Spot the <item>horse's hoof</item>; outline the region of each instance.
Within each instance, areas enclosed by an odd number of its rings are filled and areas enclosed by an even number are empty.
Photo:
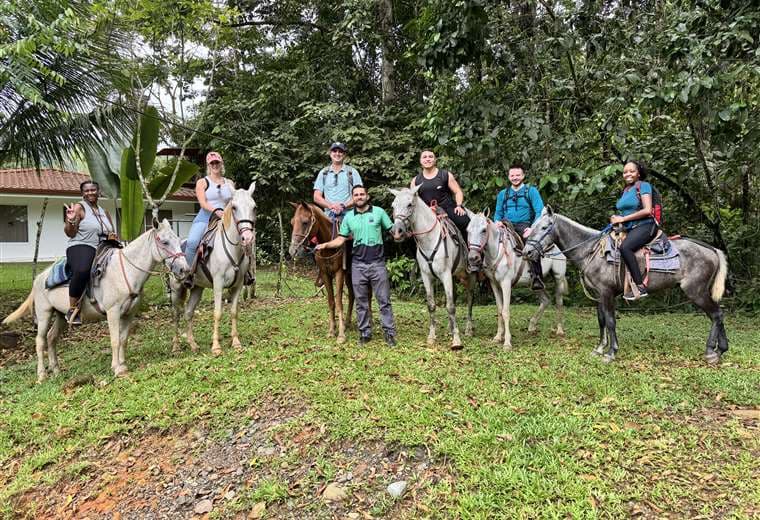
[[[114,371],[115,376],[118,377],[126,377],[129,373],[127,367],[124,365],[118,365]]]
[[[61,372],[60,368],[56,366],[52,370],[53,375],[55,376],[59,376],[61,373]]]
[[[507,351],[512,351],[514,349],[512,345],[510,344],[504,344],[503,347],[504,350]]]
[[[492,338],[492,342],[494,343],[501,344],[503,341],[503,337],[501,336],[495,336]]]
[[[615,360],[615,356],[614,355],[606,354],[602,357],[602,362],[606,364],[610,364],[611,363]]]
[[[221,347],[212,347],[211,352],[214,357],[217,357],[222,355],[222,351]]]
[[[559,337],[565,337],[565,333],[564,330],[560,329],[559,329],[554,333]]]
[[[719,363],[720,359],[720,354],[719,354],[715,352],[711,352],[711,353],[705,355],[705,361],[710,365],[716,365]]]
[[[452,344],[451,349],[453,351],[458,351],[463,349],[464,347],[464,345],[460,343],[461,344]]]
[[[47,378],[47,374],[38,374],[37,379],[37,384],[40,384],[45,382]]]
[[[339,344],[343,344],[347,341],[346,340],[345,336],[338,336],[336,340],[337,343]]]
[[[591,351],[590,355],[595,356],[600,356],[604,355],[604,352],[602,348],[600,347],[598,347]]]
[[[427,345],[432,347],[433,346],[436,344],[436,339],[434,338],[428,338],[426,342],[427,342]]]
[[[232,341],[232,347],[235,349],[240,350],[243,348],[242,345],[241,341],[237,338],[234,338]]]
[[[533,334],[537,333],[537,326],[533,325],[529,325],[528,330],[527,328],[528,333]]]

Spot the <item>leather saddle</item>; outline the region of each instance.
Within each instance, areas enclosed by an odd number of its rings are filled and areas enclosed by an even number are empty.
[[[672,245],[670,240],[662,230],[658,230],[658,232],[652,240],[637,250],[637,254],[642,252],[643,250],[648,249],[652,257],[661,256],[667,256],[671,253]],[[627,231],[621,230],[619,231],[611,231],[609,241],[611,250],[616,253],[619,249],[620,244],[624,241],[627,235]]]

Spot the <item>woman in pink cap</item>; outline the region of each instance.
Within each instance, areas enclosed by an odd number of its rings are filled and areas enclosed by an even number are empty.
[[[207,175],[196,182],[195,190],[197,198],[201,208],[193,221],[187,240],[185,253],[188,264],[192,266],[195,258],[198,246],[206,229],[212,214],[216,214],[221,218],[225,206],[231,198],[235,188],[233,181],[224,177],[224,167],[221,155],[215,151],[211,151],[206,155]]]

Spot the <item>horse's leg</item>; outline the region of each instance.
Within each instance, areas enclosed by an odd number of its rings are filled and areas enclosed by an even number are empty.
[[[54,376],[60,374],[60,370],[57,356],[56,345],[57,340],[65,322],[65,320],[62,314],[56,311],[54,312],[53,323],[47,334],[47,343],[48,365]]]
[[[214,356],[221,355],[222,351],[219,338],[220,336],[219,331],[222,312],[224,285],[221,279],[217,282],[215,279],[213,286],[214,300],[214,306],[213,317],[214,321],[213,326],[213,331],[211,351]]]
[[[433,274],[429,272],[424,272],[421,268],[422,279],[426,294],[426,300],[429,317],[429,333],[427,339],[427,345],[434,345],[436,341],[436,326],[435,315],[436,305],[435,300]]]
[[[495,298],[497,309],[497,333],[493,340],[496,343],[500,343],[503,341],[504,333],[504,328],[502,312],[503,300],[502,292],[500,284],[494,279],[489,279],[492,290]]]
[[[599,329],[600,333],[599,342],[596,348],[592,351],[592,355],[600,356],[604,354],[606,350],[607,344],[606,321],[605,315],[603,307],[601,300],[597,303],[597,314]]]
[[[465,278],[466,295],[467,303],[467,319],[465,333],[465,337],[472,337],[473,333],[472,315],[473,299],[473,294],[474,288],[476,281],[474,275],[467,274]]]
[[[450,271],[447,271],[441,278],[444,288],[446,296],[448,319],[449,317],[449,326],[452,336],[452,349],[460,349],[463,345],[461,340],[460,333],[456,319],[456,314],[455,295],[452,275]]]
[[[539,306],[537,310],[534,315],[530,319],[528,328],[528,332],[533,333],[537,332],[537,325],[544,313],[550,302],[550,299],[547,293],[546,289],[541,289],[537,291],[539,300]]]
[[[242,344],[239,337],[237,325],[238,323],[239,301],[240,297],[243,292],[243,286],[241,285],[235,290],[231,296],[230,308],[231,318],[231,329],[232,345],[234,349],[242,349]]]
[[[609,343],[609,351],[604,355],[603,360],[606,364],[614,361],[618,348],[618,342],[616,332],[615,301],[615,296],[612,292],[600,295],[600,302],[602,302]]]
[[[511,287],[511,279],[505,277],[498,282],[501,288],[502,296],[501,318],[504,324],[504,330],[503,347],[506,349],[512,349],[511,339],[510,322]]]
[[[187,323],[186,328],[186,337],[192,352],[196,352],[199,350],[199,346],[195,340],[192,329],[193,325],[194,311],[200,300],[203,292],[203,287],[196,287],[191,290],[185,309],[185,318]]]
[[[44,363],[44,358],[47,336],[47,332],[50,326],[50,321],[55,311],[53,308],[49,310],[45,311],[38,310],[37,315],[37,319],[38,323],[37,328],[37,332],[35,337],[35,341],[37,360],[37,382],[39,383],[43,382],[47,378],[47,374]]]
[[[563,321],[564,313],[564,300],[563,296],[565,292],[567,281],[563,275],[559,277],[555,277],[555,294],[556,316],[556,334],[559,336],[565,336]]]
[[[120,335],[118,359],[119,365],[124,366],[126,371],[126,351],[128,339],[135,321],[132,316],[123,316],[120,320]]]
[[[329,312],[328,316],[329,324],[328,334],[330,338],[335,336],[335,299],[333,283],[333,276],[323,272],[323,283],[324,281],[327,296]]]
[[[172,287],[171,294],[171,301],[173,314],[174,332],[172,343],[172,352],[177,353],[181,350],[180,329],[180,322],[182,313],[182,309],[186,294],[185,286],[179,285],[176,287]]]
[[[111,365],[115,376],[119,377],[127,374],[127,367],[119,363],[119,358],[121,335],[120,327],[121,323],[120,305],[116,305],[107,310],[107,319],[109,328],[112,353],[112,360]]]
[[[344,272],[339,265],[335,273],[335,277],[336,289],[335,293],[336,297],[335,301],[336,305],[338,321],[338,332],[337,341],[340,345],[345,342],[345,318],[343,310],[343,299],[342,301],[345,277],[344,276]]]
[[[712,321],[711,328],[708,337],[704,356],[705,360],[708,364],[717,364],[720,360],[721,354],[728,349],[728,344],[723,323],[723,316],[719,304],[713,301],[709,293],[709,288],[702,287],[699,294],[687,294],[693,302],[703,310]]]

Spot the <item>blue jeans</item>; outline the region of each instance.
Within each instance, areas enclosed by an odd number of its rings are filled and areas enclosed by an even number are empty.
[[[195,258],[197,250],[204,233],[207,228],[211,213],[202,208],[194,219],[186,242],[185,254],[187,262],[191,267]]]

